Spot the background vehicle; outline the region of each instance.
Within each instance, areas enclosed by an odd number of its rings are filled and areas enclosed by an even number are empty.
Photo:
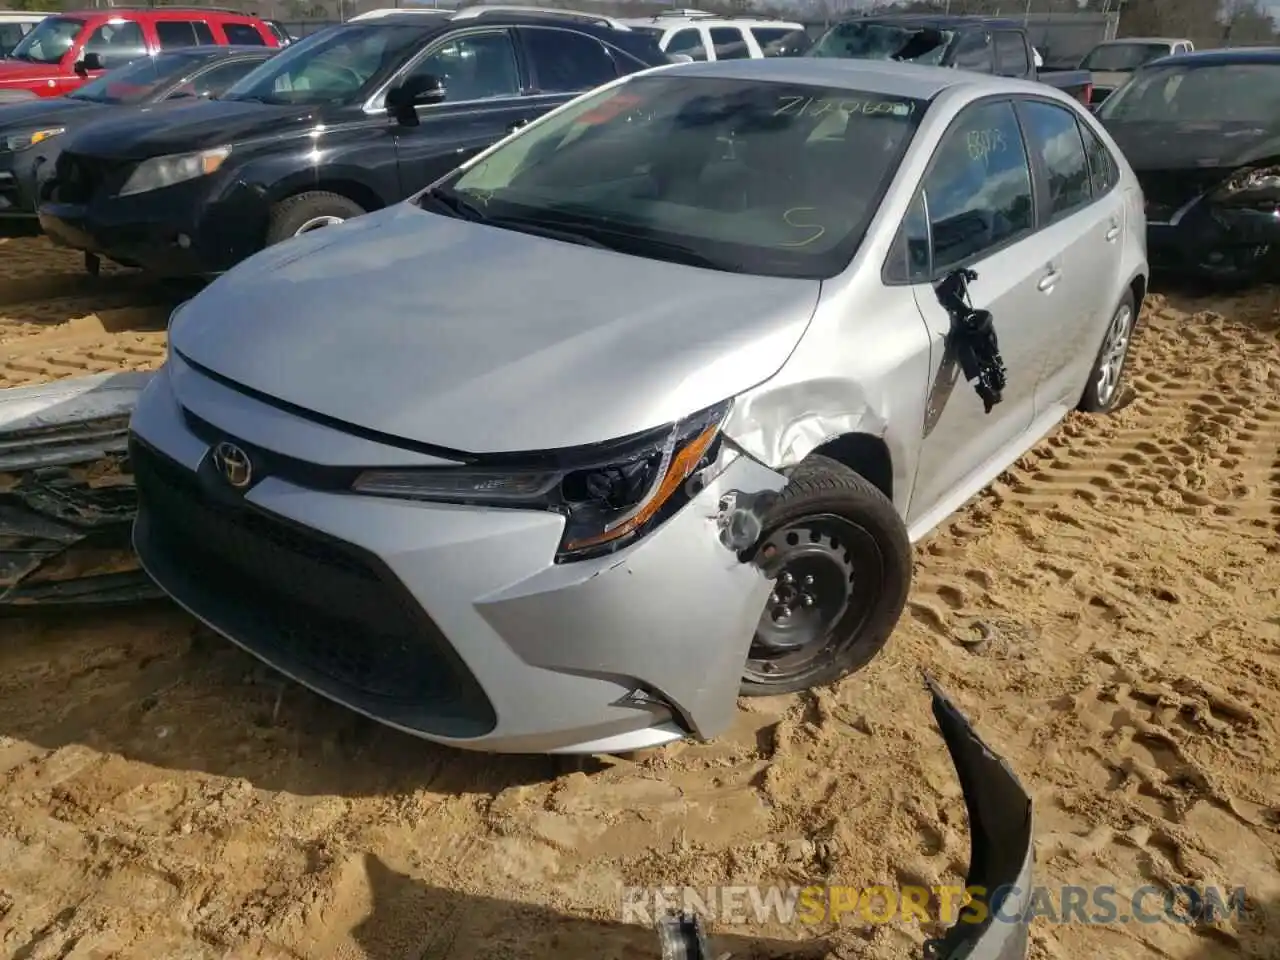
[[[20,41],[0,65],[0,91],[27,91],[46,98],[67,94],[100,73],[165,50],[196,45],[253,45],[279,47],[275,33],[259,18],[215,8],[152,7],[148,8],[114,7],[50,15]]]
[[[811,57],[896,60],[1039,81],[1063,91],[1086,105],[1091,102],[1091,80],[1085,71],[1061,71],[1041,72],[1036,66],[1032,48],[1024,28],[1016,21],[977,17],[916,14],[855,17],[836,24],[820,37],[804,55]]]
[[[295,43],[214,100],[163,116],[134,116],[92,125],[65,144],[40,222],[54,240],[123,263],[170,275],[206,275],[223,271],[266,245],[351,218],[402,199],[507,134],[585,90],[624,74],[669,62],[651,37],[600,25],[597,18],[509,14],[497,11],[462,16],[389,16],[336,26]]]
[[[159,105],[180,106],[218,95],[276,52],[268,47],[205,46],[178,49],[142,58],[103,75],[63,97],[37,99],[0,107],[0,217],[36,217],[40,174],[52,173],[62,142],[82,126],[109,117],[144,111]]]
[[[738,17],[725,18],[710,14],[689,15],[674,13],[626,21],[633,29],[654,34],[662,50],[670,54],[683,54],[695,61],[752,58],[799,55],[810,46],[810,39],[802,23],[766,18]]]
[[[0,58],[7,56],[14,46],[42,20],[51,14],[32,11],[16,11],[0,10]]]
[[[1131,79],[1098,108],[1098,117],[1121,147],[1140,181],[1145,199],[1149,249],[1153,264],[1222,281],[1249,282],[1274,273],[1280,262],[1280,125],[1280,49],[1244,47],[1171,56],[1138,68]]]
[[[1147,273],[1138,185],[1098,122],[1069,96],[1022,82],[913,65],[770,58],[751,64],[687,63],[613,81],[489,149],[411,199],[325,234],[284,243],[235,268],[184,304],[169,323],[167,372],[144,392],[132,421],[131,458],[142,504],[134,540],[146,569],[176,601],[271,665],[338,702],[431,740],[484,751],[599,752],[719,734],[732,719],[737,697],[786,693],[831,682],[868,664],[886,644],[910,591],[912,546],[1032,446],[1072,409],[1113,410]]]
[[[1195,51],[1194,43],[1188,39],[1162,38],[1137,38],[1132,37],[1103,42],[1093,48],[1081,61],[1080,69],[1090,71],[1093,85],[1093,103],[1101,103],[1117,88],[1129,79],[1134,70],[1147,63],[1162,57]]]

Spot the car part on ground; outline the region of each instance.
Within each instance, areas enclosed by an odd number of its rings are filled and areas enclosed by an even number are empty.
[[[407,202],[269,248],[187,301],[171,318],[166,369],[144,392],[132,422],[132,459],[141,502],[134,542],[147,569],[170,595],[226,637],[318,692],[378,720],[448,745],[501,752],[608,752],[721,733],[742,693],[829,683],[869,662],[903,610],[915,542],[983,488],[1080,403],[1124,296],[1139,304],[1147,283],[1140,190],[1098,121],[1063,93],[961,71],[776,57],[742,65],[691,62],[613,81],[478,155]],[[844,175],[856,153],[863,177]]]
[[[126,463],[128,419],[149,374],[120,373],[80,378],[0,391],[0,611],[47,607],[130,602],[163,596],[143,572],[131,547],[130,534],[137,501]]]
[[[27,104],[0,111],[0,217],[35,218],[40,184],[53,172],[61,146],[76,129],[111,117],[186,106],[216,95],[275,52],[275,48],[209,45],[166,52],[111,70],[62,98],[39,98],[23,90]]]
[[[1197,52],[1163,59],[1144,66],[1099,108],[1097,117],[1117,141],[1140,181],[1144,195],[1150,257],[1154,266],[1234,286],[1280,276],[1280,149],[1276,117],[1280,115],[1280,50],[1244,47]]]
[[[218,101],[195,104],[178,115],[104,120],[65,141],[54,176],[44,184],[41,224],[52,240],[119,263],[174,277],[215,275],[304,226],[310,231],[398,202],[508,134],[598,84],[668,61],[651,36],[602,24],[599,17],[485,10],[478,13],[398,13],[336,25],[291,44],[276,58],[229,89]],[[304,204],[318,208],[290,232],[279,228]],[[319,195],[344,197],[320,205]]]
[[[0,90],[26,90],[45,98],[63,96],[110,69],[175,48],[205,45],[244,45],[277,47],[281,44],[269,26],[257,17],[223,9],[167,7],[122,7],[85,10],[49,15],[27,34],[0,63]]]
[[[1030,907],[1034,882],[1033,802],[1008,764],[985,744],[969,722],[931,678],[926,678],[932,701],[932,711],[958,777],[965,801],[970,839],[970,854],[964,889],[982,892],[960,911],[957,921],[941,938],[926,941],[920,960],[1024,960],[1029,950]],[[655,918],[663,960],[713,960],[717,955],[698,915],[687,912]]]

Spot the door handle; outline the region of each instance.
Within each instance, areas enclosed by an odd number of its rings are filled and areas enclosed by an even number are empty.
[[[1049,292],[1057,283],[1061,276],[1061,272],[1056,269],[1052,269],[1037,283],[1037,289],[1042,292]]]
[[[525,126],[531,121],[527,118],[523,118],[509,124],[505,130],[509,134],[513,133]]]
[[[1105,240],[1110,243],[1116,242],[1121,232],[1121,228],[1119,224],[1113,222],[1105,235]]]

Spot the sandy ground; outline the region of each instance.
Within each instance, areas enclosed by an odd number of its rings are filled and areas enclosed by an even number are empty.
[[[366,957],[374,960],[655,956],[657,942],[646,928],[619,924],[617,884],[955,882],[969,857],[963,805],[942,744],[933,732],[918,669],[928,666],[1035,794],[1039,879],[1048,884],[1109,884],[1125,895],[1147,883],[1246,886],[1251,912],[1213,926],[1036,923],[1035,958],[1274,958],[1280,920],[1280,289],[1221,299],[1152,296],[1132,364],[1133,403],[1111,420],[1073,419],[921,547],[910,609],[883,658],[830,691],[743,704],[736,731],[718,741],[574,766],[548,759],[475,756],[442,750],[369,724],[277,678],[173,609],[67,619],[0,622],[0,955],[21,959]],[[0,244],[0,386],[161,360],[165,298],[127,275],[84,284],[78,261],[31,239]],[[907,957],[929,931],[916,926],[869,926],[849,916],[839,927],[720,927],[732,956]]]

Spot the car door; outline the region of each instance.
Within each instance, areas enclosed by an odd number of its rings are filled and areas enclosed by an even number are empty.
[[[1043,283],[1052,255],[1035,229],[1035,195],[1031,169],[1012,100],[991,98],[964,107],[943,135],[900,233],[900,245],[907,251],[914,299],[931,337],[931,372],[916,475],[908,517],[909,524],[937,508],[953,509],[1013,458],[1010,452],[1032,427],[1035,411],[1035,392],[1043,360],[1039,318],[1050,302]],[[952,318],[940,301],[934,284],[964,267],[977,273],[967,287],[971,306],[991,312],[1007,379],[1002,398],[989,412],[961,369]]]
[[[511,28],[476,28],[449,34],[432,45],[397,77],[396,84],[421,75],[436,76],[444,84],[445,100],[417,107],[417,125],[399,125],[395,130],[395,148],[401,194],[407,196],[419,190],[526,122],[534,113],[534,104],[524,95],[528,85],[518,57],[515,37]]]
[[[1119,191],[1113,189],[1095,196],[1082,125],[1075,110],[1047,99],[1023,98],[1016,104],[1035,173],[1040,242],[1053,257],[1049,273],[1057,279],[1046,298],[1049,308],[1039,314],[1043,355],[1037,394],[1037,415],[1047,415],[1054,409],[1075,407],[1084,389],[1084,379],[1096,353],[1119,285],[1121,239],[1124,227],[1124,203]]]

